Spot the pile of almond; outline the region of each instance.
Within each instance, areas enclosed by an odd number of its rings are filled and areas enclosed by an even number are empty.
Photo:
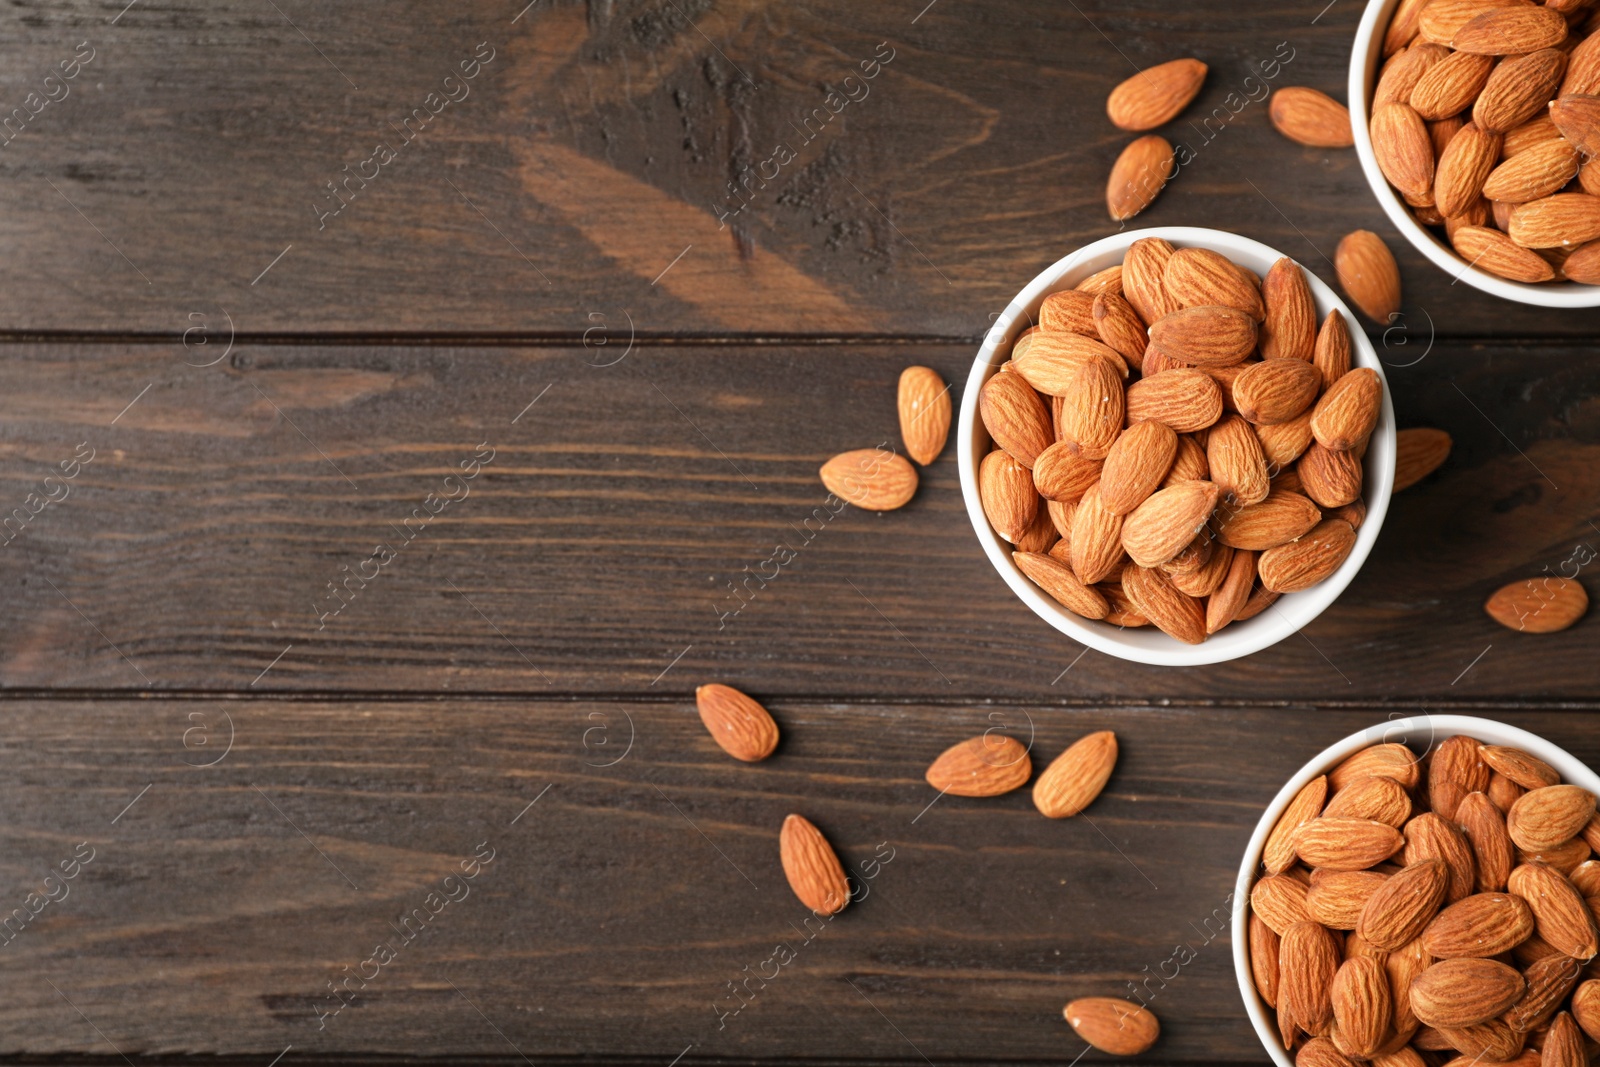
[[[1299,791],[1266,840],[1262,874],[1250,892],[1250,963],[1256,991],[1276,1013],[1280,1038],[1301,1067],[1349,1067],[1369,1060],[1375,1067],[1424,1067],[1441,1064],[1514,1063],[1521,1067],[1586,1067],[1600,1031],[1600,980],[1595,913],[1600,909],[1600,862],[1589,858],[1600,837],[1594,794],[1563,783],[1554,767],[1522,750],[1454,735],[1421,761],[1402,744],[1380,744],[1358,752]]]
[[[1319,326],[1312,293],[1301,267],[1285,257],[1263,279],[1208,248],[1178,248],[1158,237],[1132,243],[1123,262],[1044,299],[1037,324],[1017,337],[1008,359],[983,386],[978,409],[995,447],[980,463],[977,486],[993,530],[1016,547],[1012,557],[1025,574],[1072,613],[1124,627],[1154,625],[1183,642],[1198,643],[1230,623],[1257,615],[1282,594],[1308,588],[1335,572],[1350,553],[1365,512],[1362,458],[1381,409],[1383,383],[1372,368],[1352,368],[1348,324],[1336,309]]]
[[[1422,224],[1442,228],[1455,250],[1472,265],[1513,281],[1532,283],[1560,280],[1600,284],[1600,169],[1592,160],[1600,148],[1600,35],[1600,10],[1583,0],[1554,0],[1541,6],[1520,0],[1401,0],[1384,41],[1385,61],[1375,91],[1369,125],[1374,154],[1385,176]]]

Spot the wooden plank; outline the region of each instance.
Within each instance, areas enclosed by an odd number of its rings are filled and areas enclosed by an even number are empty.
[[[1223,923],[1240,853],[1261,809],[1288,776],[1329,742],[1385,720],[1385,712],[1286,713],[1185,708],[1055,711],[772,701],[785,741],[769,764],[741,766],[717,750],[686,703],[11,700],[0,750],[6,913],[85,841],[94,858],[6,945],[11,963],[0,977],[0,1045],[8,1054],[189,1052],[273,1057],[280,1052],[555,1057],[587,1053],[666,1063],[683,1051],[696,1060],[1068,1061],[1083,1050],[1058,1014],[1072,996],[1127,991],[1187,943],[1197,957],[1147,987],[1165,1034],[1151,1062],[1257,1062],[1262,1054],[1240,1008]],[[999,724],[1031,744],[1041,762],[1090,729],[1115,728],[1123,753],[1107,791],[1084,819],[1047,822],[1024,792],[985,801],[936,796],[920,775],[942,747]],[[786,889],[775,853],[778,825],[793,810],[817,820],[869,891],[806,943],[803,910]],[[1592,764],[1600,755],[1592,713],[1491,714],[1547,736]],[[796,954],[733,1016],[726,984],[761,970],[779,942]],[[396,950],[337,1015],[326,984],[360,968],[382,942]],[[402,921],[433,890],[455,895],[408,941]],[[483,841],[495,856],[472,880],[443,882]]]
[[[520,348],[242,346],[215,367],[185,366],[180,346],[11,346],[0,363],[0,498],[11,625],[0,680],[10,690],[60,688],[685,694],[712,677],[764,694],[1069,701],[1211,699],[1275,702],[1592,699],[1591,619],[1560,635],[1518,635],[1494,625],[1479,609],[1488,592],[1511,579],[1557,572],[1581,545],[1592,545],[1600,469],[1593,366],[1577,348],[1438,346],[1416,366],[1390,371],[1403,421],[1447,428],[1458,443],[1447,469],[1396,499],[1375,554],[1350,591],[1300,636],[1227,667],[1143,669],[1083,649],[1034,619],[981,556],[961,501],[953,453],[947,449],[907,508],[885,516],[848,509],[831,518],[816,469],[833,452],[895,441],[894,382],[907,362],[929,362],[960,388],[972,350],[957,346],[639,346],[617,363],[616,346]],[[729,589],[763,568],[777,542],[793,543],[798,557],[766,582]],[[73,479],[45,484],[83,445],[94,457]],[[28,493],[68,495],[29,518]],[[485,457],[474,480],[446,482],[477,454]]]
[[[1409,251],[1384,221],[1350,152],[1292,146],[1269,128],[1262,92],[1286,84],[1309,84],[1341,95],[1359,4],[1290,3],[1239,15],[1219,2],[1175,9],[1163,0],[1131,0],[1046,10],[1028,2],[908,4],[892,11],[836,0],[797,6],[761,0],[693,4],[488,2],[408,7],[402,17],[363,5],[216,3],[181,15],[146,1],[118,14],[104,4],[70,0],[25,18],[0,46],[4,69],[18,72],[0,103],[14,118],[0,157],[0,235],[10,251],[0,292],[0,331],[138,330],[176,336],[203,317],[247,331],[580,334],[604,315],[650,332],[977,334],[1031,276],[1062,255],[1113,230],[1101,201],[1109,166],[1128,139],[1103,117],[1105,94],[1136,67],[1171,58],[1177,42],[1212,65],[1206,87],[1187,115],[1164,131],[1194,156],[1139,225],[1204,223],[1268,241],[1328,279],[1337,238],[1358,226],[1379,230],[1400,254],[1409,298],[1400,324],[1416,333],[1593,335],[1600,313],[1530,310],[1479,296]],[[44,84],[83,42],[94,55],[73,80]],[[444,82],[463,63],[480,63],[472,80]]]

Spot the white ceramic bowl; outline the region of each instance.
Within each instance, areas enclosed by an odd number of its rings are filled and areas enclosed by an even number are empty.
[[[1349,557],[1332,576],[1309,589],[1280,597],[1272,607],[1251,619],[1229,625],[1199,645],[1186,645],[1152,626],[1127,629],[1073,615],[1032,583],[1011,560],[1012,546],[993,530],[982,508],[977,486],[977,468],[992,442],[977,411],[981,386],[1008,355],[1013,338],[1033,322],[1046,294],[1071,287],[1097,271],[1122,261],[1129,245],[1143,237],[1161,237],[1178,246],[1209,247],[1263,277],[1283,254],[1259,242],[1221,231],[1188,227],[1160,227],[1120,232],[1091,244],[1049,266],[1013,299],[989,331],[973,365],[962,402],[957,437],[958,466],[968,515],[989,559],[1006,583],[1038,616],[1069,637],[1109,655],[1153,665],[1186,666],[1223,662],[1256,652],[1294,634],[1321,613],[1348,586],[1372,549],[1384,519],[1392,490],[1396,445],[1394,412],[1385,379],[1380,417],[1365,456],[1364,493],[1368,511]],[[1352,366],[1371,367],[1383,380],[1384,371],[1356,316],[1328,286],[1306,271],[1320,320],[1337,307],[1351,326]]]
[[[1367,182],[1392,223],[1419,252],[1456,279],[1495,296],[1525,304],[1556,308],[1578,308],[1600,306],[1600,287],[1567,282],[1532,284],[1511,281],[1474,267],[1414,218],[1403,200],[1388,183],[1377,163],[1369,133],[1370,105],[1378,71],[1382,64],[1382,44],[1392,15],[1401,0],[1370,0],[1360,23],[1354,45],[1349,73],[1348,96],[1356,151]]]
[[[1278,1038],[1275,1012],[1260,999],[1251,974],[1248,939],[1249,894],[1260,868],[1261,856],[1268,835],[1291,800],[1308,781],[1329,771],[1354,752],[1378,743],[1395,742],[1407,744],[1420,756],[1436,742],[1461,733],[1484,742],[1517,747],[1547,762],[1561,774],[1562,780],[1600,795],[1600,776],[1568,752],[1541,737],[1503,723],[1471,716],[1422,714],[1413,718],[1381,722],[1331,745],[1305,765],[1281,789],[1264,812],[1253,833],[1240,866],[1232,900],[1232,947],[1237,979],[1247,1012],[1265,1049],[1279,1067],[1296,1067],[1292,1058],[1282,1048]]]

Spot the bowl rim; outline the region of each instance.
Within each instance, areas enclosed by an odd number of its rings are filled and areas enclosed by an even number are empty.
[[[1265,244],[1233,233],[1198,227],[1159,226],[1115,233],[1085,245],[1042,270],[1009,303],[988,332],[971,368],[961,403],[956,444],[959,474],[968,516],[990,562],[1010,588],[1039,618],[1078,642],[1118,658],[1157,666],[1197,666],[1232,660],[1262,650],[1295,633],[1320,615],[1353,581],[1378,538],[1392,493],[1396,439],[1395,415],[1383,366],[1354,312],[1325,282],[1301,265],[1317,306],[1319,323],[1331,310],[1340,310],[1349,325],[1353,367],[1371,367],[1382,383],[1381,415],[1366,457],[1367,512],[1350,555],[1333,575],[1309,589],[1279,597],[1272,610],[1218,632],[1199,645],[1186,645],[1152,627],[1124,630],[1073,615],[1033,585],[1011,559],[1012,548],[990,526],[976,488],[980,437],[985,447],[989,440],[977,412],[980,388],[1001,361],[1001,350],[1048,293],[1067,287],[1067,278],[1109,254],[1124,252],[1135,240],[1158,236],[1179,245],[1211,248],[1235,258],[1242,256],[1270,265],[1285,254]]]
[[[1529,731],[1499,721],[1473,716],[1422,712],[1403,719],[1384,720],[1336,741],[1311,758],[1289,779],[1268,804],[1253,830],[1240,865],[1231,898],[1232,945],[1236,979],[1247,1013],[1259,1039],[1278,1067],[1296,1067],[1293,1059],[1279,1046],[1274,1017],[1256,991],[1249,961],[1248,928],[1250,891],[1255,881],[1266,839],[1293,797],[1313,778],[1328,772],[1354,752],[1372,745],[1395,741],[1409,744],[1409,735],[1426,731],[1429,750],[1437,740],[1463,733],[1487,744],[1503,744],[1519,747],[1552,765],[1562,776],[1563,783],[1579,784],[1600,796],[1600,775],[1559,745]]]
[[[1534,306],[1575,309],[1600,306],[1600,286],[1563,282],[1533,284],[1510,281],[1475,267],[1418,222],[1387,181],[1377,163],[1369,131],[1371,93],[1381,61],[1382,43],[1391,15],[1401,0],[1369,0],[1356,34],[1348,76],[1348,98],[1354,144],[1363,174],[1388,219],[1416,250],[1455,279],[1499,298]]]

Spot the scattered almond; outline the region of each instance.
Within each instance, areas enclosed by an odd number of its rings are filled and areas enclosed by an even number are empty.
[[[817,827],[801,815],[791,814],[785,819],[780,836],[781,863],[790,886],[797,898],[817,915],[826,916],[835,914],[843,909],[850,900],[850,891],[844,870],[834,850]]]
[[[1269,110],[1270,119],[1279,132],[1291,140],[1311,147],[1344,148],[1354,145],[1348,109],[1322,92],[1304,87],[1286,86],[1273,93]]]
[[[744,762],[756,762],[766,759],[776,748],[779,738],[778,726],[762,705],[738,690],[722,684],[708,684],[696,688],[696,701],[701,720],[717,744],[730,755]]]
[[[897,454],[879,449],[860,449],[839,454],[824,464],[820,471],[821,479],[828,490],[844,501],[869,510],[888,511],[904,506],[914,496],[918,483],[918,475],[911,463]]]
[[[1100,794],[1114,769],[1118,753],[1116,737],[1111,731],[1100,731],[1081,738],[1054,760],[1039,777],[1033,788],[1033,802],[1041,813],[1051,818],[1063,818],[1078,814],[1091,804]]]
[[[905,369],[900,376],[898,388],[898,413],[902,439],[911,458],[924,467],[935,461],[945,445],[951,419],[951,403],[949,389],[937,372],[928,367],[913,366]]]
[[[1078,1036],[1095,1048],[1113,1055],[1128,1056],[1142,1053],[1154,1045],[1159,1036],[1159,1022],[1147,1006],[1111,997],[1084,997],[1068,1003],[1063,1010],[1064,1016]]]
[[[987,797],[1001,795],[1021,787],[1031,776],[1031,763],[1026,747],[1014,738],[993,732],[987,732],[952,746],[943,752],[928,769],[925,776],[929,784],[942,792],[967,797]]]

